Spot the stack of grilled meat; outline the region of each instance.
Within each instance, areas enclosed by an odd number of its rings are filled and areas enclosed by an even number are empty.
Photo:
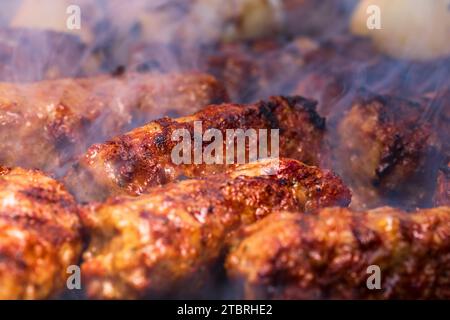
[[[71,265],[81,265],[82,298],[106,299],[226,297],[256,299],[450,299],[450,71],[448,59],[425,62],[400,61],[383,55],[367,40],[354,37],[341,30],[323,41],[310,36],[326,32],[310,21],[307,26],[295,25],[290,32],[251,39],[217,39],[201,45],[202,59],[195,62],[188,56],[193,43],[164,43],[143,41],[142,28],[132,27],[127,50],[114,47],[124,34],[87,52],[78,38],[56,32],[5,29],[0,31],[0,249],[0,299],[39,299],[71,296],[65,287]],[[204,129],[212,128],[225,135],[229,129],[279,129],[279,157],[244,164],[174,163],[170,155],[177,142],[172,139],[174,132],[184,130],[194,139],[195,123],[201,121]],[[38,40],[43,36],[47,47],[63,43],[64,51],[38,50],[39,64],[29,59],[34,44],[26,39]],[[378,265],[382,273],[380,290],[367,289],[368,266]],[[314,1],[288,1],[288,8],[312,8]],[[333,7],[332,15],[346,20],[345,14]],[[26,42],[30,52],[16,49]],[[29,65],[38,68],[29,73]]]

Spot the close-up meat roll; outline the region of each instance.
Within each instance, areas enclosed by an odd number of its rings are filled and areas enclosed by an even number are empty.
[[[90,244],[83,257],[82,273],[85,277],[87,296],[94,298],[116,298],[159,297],[176,292],[186,286],[192,289],[200,288],[209,268],[218,260],[234,232],[243,226],[249,225],[267,215],[274,209],[310,212],[322,207],[347,205],[351,197],[350,192],[333,173],[305,165],[295,160],[281,159],[239,166],[231,171],[206,178],[199,178],[168,184],[139,197],[117,197],[100,204],[93,204],[83,210],[82,219],[90,237]]]
[[[356,97],[351,106],[338,121],[337,133],[331,137],[336,163],[337,170],[354,191],[355,196],[354,203],[355,208],[372,208],[385,204],[395,205],[407,208],[430,205],[433,194],[433,183],[435,183],[442,145],[432,121],[432,116],[427,117],[428,110],[421,104],[390,96],[381,96],[363,92]]]
[[[65,289],[68,276],[68,267],[78,265],[82,248],[82,237],[81,224],[77,205],[74,199],[65,189],[63,185],[38,171],[0,167],[0,299],[42,299],[54,297]]]
[[[270,152],[277,146],[271,146],[271,141],[278,143],[279,155],[283,157],[290,157],[312,165],[320,164],[320,155],[325,127],[325,120],[315,112],[315,102],[301,97],[274,97],[269,100],[249,105],[227,104],[208,106],[190,116],[176,119],[162,118],[102,144],[93,145],[67,175],[64,181],[80,201],[91,201],[104,199],[108,196],[121,194],[140,195],[153,186],[186,177],[204,176],[208,174],[225,171],[228,163],[237,163],[238,152],[247,158],[248,142],[241,150],[232,136],[232,149],[236,151],[230,162],[226,162],[230,152],[227,153],[228,130],[254,130],[258,144],[265,142]],[[187,163],[174,163],[171,151],[184,139],[188,140],[189,154],[196,148],[196,130],[201,135],[199,151],[203,153],[205,146],[203,142],[204,129],[212,128],[221,133],[223,142],[223,159],[212,164],[208,164],[202,161],[195,163],[193,158]],[[278,130],[278,141],[272,138],[270,129]],[[266,134],[267,139],[260,138],[260,129],[270,130]],[[186,137],[173,136],[178,133],[185,133]],[[194,129],[198,125],[200,129]]]

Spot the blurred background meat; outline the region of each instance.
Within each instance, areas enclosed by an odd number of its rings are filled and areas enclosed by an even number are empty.
[[[76,36],[52,31],[46,31],[27,29],[0,29],[0,81],[22,82],[27,81],[36,81],[42,79],[52,79],[64,76],[68,77],[75,76],[87,71],[89,58],[86,54],[86,47]],[[92,61],[94,69],[96,61]]]
[[[106,41],[110,35],[110,31],[105,28],[101,30],[100,26],[105,24],[105,18],[101,10],[100,1],[82,0],[71,1],[27,0],[12,1],[0,0],[0,34],[0,81],[12,81],[17,82],[30,81],[97,74],[103,70],[104,59],[101,48],[107,46]],[[67,28],[67,7],[71,4],[80,5],[83,11],[83,24],[80,30]]]
[[[240,234],[242,241],[235,239],[236,245],[227,258],[226,264],[228,273],[235,283],[240,296],[249,299],[449,299],[450,263],[450,207],[443,207],[423,210],[411,213],[387,207],[363,212],[358,212],[343,208],[334,208],[322,209],[315,215],[309,215],[290,213],[275,213],[244,229]],[[381,269],[380,290],[368,290],[367,278],[374,273],[370,266],[377,266]]]
[[[29,168],[38,168],[61,176],[70,164],[92,144],[106,140],[151,120],[165,116],[180,116],[189,114],[198,110],[205,105],[227,101],[227,96],[222,86],[211,76],[199,73],[167,74],[151,73],[153,74],[125,74],[113,76],[102,76],[87,78],[51,80],[27,84],[0,83],[0,164],[11,166],[23,166]]]
[[[431,205],[433,190],[432,186],[435,181],[442,147],[435,130],[432,118],[427,118],[427,108],[423,105],[390,96],[373,95],[367,92],[360,92],[359,96],[352,102],[350,109],[345,111],[338,123],[337,132],[332,133],[330,139],[338,139],[332,142],[334,159],[337,170],[348,184],[352,186],[355,197],[353,204],[356,208],[371,208],[385,204],[389,204],[409,208]]]

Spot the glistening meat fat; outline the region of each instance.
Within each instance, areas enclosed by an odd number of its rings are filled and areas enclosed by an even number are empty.
[[[66,287],[69,266],[78,264],[82,248],[81,226],[77,204],[73,198],[60,183],[46,176],[41,171],[0,167],[0,299],[42,299],[54,297]]]
[[[351,193],[333,173],[305,165],[295,160],[281,159],[240,166],[226,173],[203,178],[190,179],[153,188],[149,193],[136,197],[125,196],[112,198],[101,204],[93,204],[83,209],[82,218],[92,241],[83,256],[82,274],[88,296],[92,298],[116,298],[163,297],[167,294],[175,294],[182,289],[184,297],[188,295],[188,288],[193,291],[201,289],[207,279],[209,268],[214,266],[233,237],[233,233],[243,226],[249,225],[268,215],[274,210],[297,210],[301,212],[313,212],[319,208],[330,206],[346,206],[350,203]]]

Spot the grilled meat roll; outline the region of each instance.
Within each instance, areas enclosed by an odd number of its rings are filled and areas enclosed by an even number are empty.
[[[75,201],[62,185],[38,171],[29,171],[17,168],[13,169],[0,167],[0,299],[41,299],[51,297],[65,288],[68,266],[78,263],[81,253],[82,244],[81,237],[81,226]]]
[[[155,121],[105,143],[92,146],[68,174],[64,180],[79,201],[101,200],[111,195],[125,194],[138,195],[146,192],[148,188],[184,177],[193,177],[222,172],[228,167],[225,163],[227,144],[226,133],[228,129],[253,129],[259,133],[259,129],[279,129],[279,156],[293,158],[314,165],[318,164],[325,121],[315,112],[315,102],[299,97],[286,98],[282,97],[273,97],[269,101],[248,105],[225,104],[209,106],[191,116],[173,120],[166,118]],[[217,129],[222,134],[224,155],[223,160],[216,164],[207,164],[203,162],[199,164],[175,164],[172,160],[172,152],[179,142],[173,139],[173,134],[185,130],[191,135],[183,139],[192,140],[191,147],[195,149],[194,128],[198,120],[204,129],[211,128]],[[236,163],[238,153],[248,152],[249,144],[245,144],[245,150],[237,149],[232,160]],[[208,145],[196,146],[202,153]],[[268,142],[273,139],[267,133]],[[271,143],[267,143],[269,149]]]
[[[238,292],[249,299],[448,299],[450,295],[450,207],[444,207],[422,210],[412,214],[388,207],[384,207],[366,212],[355,212],[348,209],[336,208],[323,209],[316,215],[299,215],[291,213],[281,213],[273,214],[251,226],[241,233],[243,239],[231,252],[227,259],[226,265],[229,275],[234,281]],[[381,288],[370,290],[367,284],[377,285],[375,280],[368,278],[376,273],[379,266]]]
[[[91,238],[90,245],[85,253],[82,268],[87,295],[92,298],[116,298],[159,297],[176,293],[179,288],[187,295],[185,288],[200,288],[208,269],[221,255],[234,231],[267,215],[273,210],[296,210],[308,212],[321,207],[347,205],[350,201],[350,192],[335,175],[330,172],[307,166],[295,160],[281,159],[243,165],[225,173],[203,178],[190,179],[153,188],[149,193],[138,197],[115,197],[101,204],[90,204],[82,214],[82,220]]]
[[[435,194],[434,203],[435,206],[450,206],[450,162],[445,166],[441,167],[440,170],[438,177],[437,184],[437,189]]]
[[[105,76],[79,79],[65,79],[26,84],[0,83],[0,139],[1,143],[0,162],[5,165],[40,169],[61,175],[76,155],[80,155],[92,144],[125,132],[136,126],[165,115],[183,115],[194,112],[209,103],[222,102],[226,97],[222,87],[209,75],[192,73],[167,75],[155,74],[133,74],[116,77]]]
[[[441,144],[437,136],[432,123],[427,117],[427,110],[419,104],[390,96],[378,96],[362,91],[350,108],[338,122],[337,135],[338,139],[333,141],[335,159],[337,161],[335,169],[349,185],[354,192],[355,200],[352,204],[357,208],[371,208],[387,204],[407,208],[421,207],[430,205],[438,167]]]

